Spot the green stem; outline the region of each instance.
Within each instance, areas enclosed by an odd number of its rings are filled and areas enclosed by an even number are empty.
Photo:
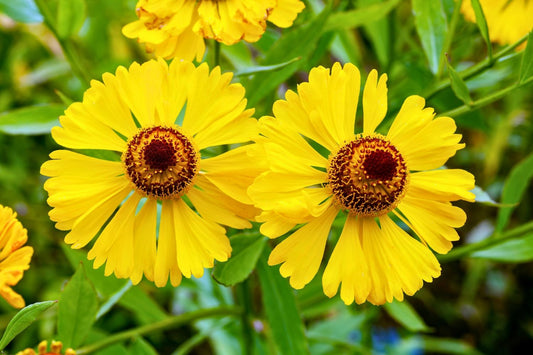
[[[498,52],[493,55],[492,58],[486,58],[482,61],[458,73],[458,74],[464,81],[479,74],[490,68],[500,59],[506,56],[516,48],[527,40],[529,34],[527,34],[521,38],[513,44],[505,47]],[[450,80],[444,79],[438,83],[428,90],[423,96],[428,100],[439,92],[451,86]],[[515,55],[519,55],[518,51]]]
[[[58,41],[62,49],[65,56],[71,67],[73,74],[79,79],[83,86],[88,87],[91,79],[81,65],[77,55],[72,41],[68,39],[62,38],[59,35],[55,26],[54,18],[51,13],[44,0],[35,0],[35,3],[37,6],[44,19],[44,22],[54,35]]]
[[[220,58],[221,46],[220,42],[219,42],[215,40],[214,45],[214,65],[215,67],[220,65]]]
[[[438,258],[441,263],[445,263],[459,259],[476,251],[495,245],[499,244],[511,239],[523,236],[526,233],[533,231],[533,221],[531,221],[502,234],[501,236],[493,238],[494,235],[487,238],[479,242],[472,244],[465,245],[454,249],[447,254],[443,255],[439,255]]]
[[[460,16],[460,9],[462,5],[462,0],[456,1],[450,24],[448,30],[448,34],[445,41],[443,51],[441,55],[441,58],[436,76],[437,78],[441,78],[443,73],[446,61],[446,55],[449,51],[455,32],[456,27]]]
[[[211,317],[237,315],[241,315],[241,309],[234,307],[229,307],[225,306],[221,307],[200,310],[176,316],[170,317],[158,322],[149,324],[111,335],[100,341],[76,350],[77,355],[88,354],[116,343],[124,341],[131,338],[158,331],[175,328],[182,325],[199,319]]]
[[[516,89],[520,88],[532,82],[533,82],[533,76],[527,80],[521,83],[517,83],[494,93],[481,99],[475,101],[467,105],[464,105],[443,113],[439,116],[446,116],[455,117],[470,111],[486,105],[498,100],[505,96]]]
[[[242,282],[236,286],[238,294],[238,298],[243,308],[243,312],[241,314],[242,336],[243,346],[243,354],[248,355],[253,354],[253,335],[251,326],[251,322],[252,306],[250,296],[250,289],[249,280],[247,279]]]

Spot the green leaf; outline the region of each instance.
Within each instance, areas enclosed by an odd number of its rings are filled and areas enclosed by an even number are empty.
[[[226,286],[232,286],[243,281],[251,274],[266,243],[266,238],[260,235],[239,234],[230,238],[230,242],[232,247],[232,255],[230,259],[223,263],[217,263],[214,268],[212,275],[216,281]]]
[[[502,243],[485,248],[475,252],[470,256],[477,258],[487,259],[498,262],[517,263],[528,262],[533,260],[533,233],[531,233],[519,238],[503,241]]]
[[[471,0],[471,5],[474,11],[477,25],[484,40],[485,40],[488,52],[488,57],[492,59],[492,45],[490,40],[489,31],[485,16],[479,0]],[[470,0],[463,0],[466,1],[470,1]]]
[[[314,19],[302,27],[294,27],[291,31],[286,31],[282,37],[276,42],[268,52],[262,62],[263,65],[273,65],[281,63],[285,63],[298,57],[308,58],[313,51],[322,33],[322,29],[331,11],[331,5],[329,5]],[[296,61],[274,72],[263,72],[256,74],[250,83],[247,87],[249,106],[253,107],[269,93],[273,91],[282,83],[296,72],[302,64],[302,61]]]
[[[46,134],[50,133],[52,127],[59,125],[58,117],[64,113],[65,106],[58,104],[49,104],[45,105],[39,105],[26,107],[5,112],[0,115],[0,131],[9,134],[31,135]]]
[[[496,227],[496,232],[502,232],[507,225],[512,212],[518,203],[519,204],[524,193],[533,177],[533,153],[532,153],[519,163],[513,167],[506,180],[503,189],[501,199],[501,203],[507,205],[512,205],[509,207],[500,208],[497,218]]]
[[[140,355],[156,355],[158,354],[151,344],[142,338],[140,337],[136,337],[131,345],[129,349],[129,353],[131,354]]]
[[[464,341],[455,339],[450,339],[431,337],[425,336],[421,338],[422,342],[421,347],[428,353],[438,354],[442,354],[473,355],[480,355],[483,354],[479,352],[470,345]]]
[[[475,194],[475,202],[477,203],[481,203],[489,206],[498,207],[504,207],[511,206],[513,205],[499,203],[493,200],[489,194],[480,187],[479,186],[475,186],[473,190],[471,192]]]
[[[401,302],[395,300],[391,303],[386,303],[384,307],[388,314],[394,319],[407,329],[413,332],[427,332],[431,330],[410,304],[405,300]]]
[[[324,27],[324,32],[342,29],[351,29],[360,26],[372,23],[384,17],[397,6],[400,0],[390,0],[377,4],[369,5],[361,8],[332,14],[329,18]]]
[[[83,341],[88,334],[96,318],[98,307],[97,296],[93,286],[87,278],[82,263],[64,289],[60,297],[58,315],[58,337],[66,347],[70,347],[75,348],[82,344]]]
[[[40,302],[29,305],[19,311],[11,320],[8,324],[0,341],[0,350],[4,349],[11,341],[14,338],[32,324],[41,314],[52,306],[58,302],[56,301],[43,301],[45,302]]]
[[[59,0],[57,11],[57,19],[56,28],[59,38],[67,38],[78,33],[84,23],[86,15],[86,5],[84,0]]]
[[[520,71],[519,82],[521,84],[525,82],[533,76],[533,31],[531,31],[528,36],[526,48],[523,54]]]
[[[236,73],[233,75],[236,77],[256,74],[262,72],[269,72],[278,70],[302,59],[301,57],[297,57],[283,63],[265,66],[254,66],[249,68],[245,68],[240,70]]]
[[[412,6],[415,18],[415,23],[417,31],[421,41],[422,46],[429,62],[430,70],[435,74],[438,70],[440,58],[444,47],[444,39],[447,32],[446,17],[441,0],[412,0]]]
[[[258,262],[257,269],[262,292],[262,296],[264,308],[269,324],[272,335],[280,353],[293,354],[308,354],[309,352],[307,341],[304,332],[304,327],[297,308],[293,291],[289,284],[288,280],[282,278],[277,267],[272,267],[268,265],[267,261],[270,248],[265,248]]]
[[[458,75],[454,68],[453,68],[447,60],[447,67],[452,89],[457,97],[467,105],[471,105],[473,103],[470,94],[469,90],[466,85],[462,78]]]
[[[19,22],[28,23],[40,23],[44,20],[33,0],[20,0],[16,1],[12,0],[0,0],[0,12],[5,14],[14,20]]]

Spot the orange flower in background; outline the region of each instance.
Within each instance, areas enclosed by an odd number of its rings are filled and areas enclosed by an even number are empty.
[[[492,42],[496,42],[503,45],[514,43],[533,29],[533,1],[529,0],[480,0],[489,31],[489,35]],[[474,11],[471,4],[471,0],[463,0],[461,10],[467,20],[475,23],[476,19]],[[523,43],[522,47],[526,46]]]
[[[50,347],[50,351],[48,351],[48,342],[44,340],[39,343],[37,353],[34,349],[30,348],[25,349],[16,353],[16,355],[76,355],[76,352],[71,348],[67,348],[63,354],[63,346],[62,342],[53,340]]]
[[[168,59],[175,57],[182,59],[202,61],[205,50],[205,43],[204,38],[213,39],[228,45],[234,44],[241,40],[252,42],[259,40],[266,29],[267,21],[284,28],[290,27],[298,14],[304,9],[304,4],[299,0],[260,0],[256,1],[238,0],[226,0],[222,1],[202,0],[139,0],[136,7],[136,12],[139,19],[123,27],[123,34],[129,38],[138,38],[139,43],[145,43],[147,51]]]
[[[29,246],[24,246],[27,240],[27,231],[17,219],[16,214],[11,208],[0,205],[0,295],[10,304],[16,308],[22,308],[26,305],[24,299],[11,288],[17,284],[22,278],[25,270],[28,270],[30,261],[33,254],[33,248]]]

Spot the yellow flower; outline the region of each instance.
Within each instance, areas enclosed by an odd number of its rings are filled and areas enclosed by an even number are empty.
[[[234,44],[241,40],[254,42],[260,39],[266,28],[267,20],[282,28],[290,27],[298,14],[304,9],[304,4],[299,0],[263,0],[257,1],[229,0],[139,0],[136,7],[138,20],[128,24],[123,29],[123,34],[129,38],[138,38],[139,43],[145,43],[147,50],[165,58],[171,58],[175,57],[188,60],[201,60],[205,51],[204,38],[214,39],[228,45]]]
[[[67,348],[63,354],[62,350],[63,346],[62,342],[52,340],[50,350],[48,353],[48,346],[47,341],[44,340],[39,343],[38,348],[38,352],[31,348],[24,349],[23,351],[19,351],[16,355],[63,355],[61,354],[68,355],[76,355],[76,352],[71,348]]]
[[[253,109],[246,110],[245,91],[241,84],[231,84],[232,73],[221,74],[219,66],[210,72],[206,63],[196,67],[190,62],[174,60],[170,65],[160,58],[141,64],[133,63],[129,69],[118,67],[116,74],[104,73],[102,82],[92,81],[81,102],[73,103],[60,118],[61,127],[54,127],[51,134],[58,144],[71,149],[92,150],[100,154],[98,158],[69,150],[58,150],[51,153],[52,160],[43,163],[41,173],[49,177],[44,186],[49,194],[50,216],[60,230],[70,230],[64,240],[74,248],[81,248],[98,236],[88,255],[96,269],[105,263],[105,275],[113,273],[119,278],[130,278],[135,285],[144,276],[159,286],[165,286],[169,277],[172,285],[177,286],[183,277],[201,277],[205,268],[213,267],[214,260],[225,261],[230,256],[231,248],[223,225],[238,228],[247,228],[256,211],[246,193],[246,188],[254,178],[245,145],[210,158],[208,148],[248,142],[257,134],[257,121],[251,117]]]
[[[533,29],[533,23],[532,19],[533,11],[533,1],[527,0],[479,0],[484,13],[489,31],[489,35],[492,42],[496,42],[502,44],[510,44],[514,43]],[[475,14],[470,0],[463,0],[461,10],[467,20],[471,22],[476,22]]]
[[[434,118],[433,108],[424,108],[425,100],[418,96],[407,97],[386,136],[375,132],[387,112],[387,76],[371,71],[366,82],[363,95],[363,133],[353,134],[360,90],[360,72],[354,65],[336,63],[331,70],[321,67],[311,69],[308,82],[298,85],[298,93],[287,91],[285,100],[278,100],[273,107],[274,117],[263,117],[260,121],[261,138],[255,154],[268,160],[269,170],[260,175],[249,189],[249,194],[263,212],[257,219],[263,222],[261,232],[271,238],[279,237],[299,224],[303,225],[275,247],[269,258],[269,265],[281,264],[280,272],[294,288],[300,289],[313,279],[319,268],[333,221],[344,210],[346,217],[343,230],[324,271],[322,282],[325,295],[333,297],[341,284],[340,295],[345,304],[369,302],[377,305],[403,298],[403,293],[411,295],[421,288],[423,281],[429,282],[440,275],[440,265],[428,246],[440,254],[448,252],[459,237],[455,229],[465,224],[466,214],[459,208],[451,205],[450,201],[461,199],[473,201],[474,177],[466,171],[457,169],[438,169],[465,144],[459,143],[462,135],[454,134],[456,127],[453,119],[446,117]],[[403,221],[421,240],[411,237],[396,221]]]
[[[16,308],[23,308],[25,304],[24,300],[20,295],[13,291],[11,287],[15,285],[22,279],[24,271],[29,269],[29,265],[33,252],[33,248],[29,246],[24,246],[27,240],[27,231],[16,218],[16,214],[11,208],[0,205],[0,295],[10,304]]]

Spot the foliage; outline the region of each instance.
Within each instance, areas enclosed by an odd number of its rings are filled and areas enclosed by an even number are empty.
[[[281,30],[270,26],[260,41],[226,46],[208,42],[207,62],[219,62],[223,70],[238,73],[234,78],[246,87],[248,106],[256,108],[256,117],[270,113],[273,102],[304,79],[312,66],[330,66],[336,61],[355,63],[363,72],[375,68],[389,75],[389,117],[393,117],[406,97],[413,94],[423,95],[439,114],[454,117],[467,147],[450,161],[450,167],[466,169],[476,176],[478,203],[459,205],[467,212],[468,222],[459,232],[461,239],[449,254],[441,256],[443,275],[403,302],[377,307],[366,304],[347,307],[336,297],[329,300],[322,292],[318,276],[305,289],[294,291],[265,258],[273,243],[255,233],[229,232],[235,256],[227,262],[217,264],[210,275],[185,281],[177,288],[157,288],[145,280],[138,286],[104,275],[103,268],[94,270],[84,251],[72,250],[62,244],[63,232],[56,230],[50,221],[39,168],[56,145],[49,136],[50,128],[58,123],[57,118],[70,102],[80,100],[91,79],[100,79],[104,72],[115,72],[117,66],[150,59],[141,46],[121,35],[121,27],[135,18],[135,1],[75,0],[0,0],[0,203],[16,209],[36,252],[30,268],[17,288],[29,305],[17,313],[2,301],[0,327],[3,332],[0,347],[12,352],[35,346],[42,339],[59,339],[82,354],[192,354],[283,353],[291,354],[416,353],[516,353],[533,340],[532,306],[533,258],[533,142],[533,33],[508,46],[493,45],[478,1],[473,1],[478,25],[466,22],[458,10],[461,0],[354,0],[332,1],[309,0],[292,28]],[[527,47],[519,47],[530,36]]]

